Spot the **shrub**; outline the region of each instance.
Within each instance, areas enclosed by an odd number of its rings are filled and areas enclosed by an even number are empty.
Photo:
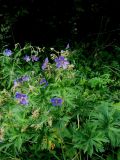
[[[0,97],[0,118],[1,122],[0,131],[0,157],[2,160],[7,159],[27,159],[31,160],[36,159],[58,159],[56,160],[79,159],[105,159],[110,156],[117,156],[120,144],[120,110],[119,99],[112,99],[114,91],[118,97],[118,90],[114,90],[115,81],[112,77],[112,71],[108,73],[97,72],[97,68],[93,71],[89,64],[84,65],[84,59],[80,59],[81,63],[79,63],[79,59],[74,57],[76,52],[68,50],[61,51],[57,51],[52,48],[50,52],[45,53],[45,48],[34,47],[30,45],[26,45],[22,50],[17,44],[14,50],[12,51],[8,49],[0,53],[0,90],[1,88]],[[110,150],[114,151],[116,149],[118,150],[115,155],[109,154]],[[80,54],[76,56],[80,57],[82,53],[78,52]]]

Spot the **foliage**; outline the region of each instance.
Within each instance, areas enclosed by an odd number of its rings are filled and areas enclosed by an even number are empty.
[[[82,48],[71,51],[69,48],[61,51],[57,51],[53,48],[50,49],[35,47],[28,44],[22,48],[16,43],[14,50],[10,52],[10,50],[2,50],[0,56],[0,119],[1,123],[0,130],[0,159],[3,160],[25,160],[43,159],[70,160],[101,160],[107,160],[111,159],[119,160],[120,140],[120,119],[119,84],[120,71],[118,59],[111,61],[110,65],[106,62],[102,61],[101,51],[87,58],[84,54],[85,50]],[[96,60],[96,55],[99,57]]]

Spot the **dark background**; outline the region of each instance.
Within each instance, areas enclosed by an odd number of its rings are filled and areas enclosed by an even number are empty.
[[[57,44],[65,46],[68,42],[72,44],[76,41],[78,43],[82,41],[83,42],[100,39],[102,41],[113,42],[111,41],[119,42],[120,20],[120,8],[119,1],[107,0],[0,0],[0,23],[1,27],[0,36],[0,40],[2,45],[9,44],[20,43],[22,46],[26,43],[32,43],[32,45],[47,46],[52,46]]]

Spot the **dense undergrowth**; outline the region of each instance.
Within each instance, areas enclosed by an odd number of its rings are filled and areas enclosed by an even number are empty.
[[[36,47],[27,44],[23,49],[17,43],[14,50],[5,49],[1,51],[0,56],[0,135],[0,159],[3,160],[78,160],[120,160],[120,67],[119,63],[120,59],[120,49],[118,46],[114,46],[113,53],[103,49],[97,50],[90,54],[83,46],[74,50],[66,49],[61,51],[57,51],[53,48],[49,49]]]

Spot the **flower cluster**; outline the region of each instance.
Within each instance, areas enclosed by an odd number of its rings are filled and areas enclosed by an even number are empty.
[[[61,68],[66,69],[69,64],[69,63],[65,57],[64,56],[60,56],[54,59],[55,63],[56,61],[56,66],[57,68]]]
[[[54,57],[54,55],[50,55],[53,56],[54,58],[54,62],[55,60],[56,66],[57,68],[61,68],[66,69],[68,67],[69,63],[69,61],[63,56],[56,57],[56,56]],[[15,96],[17,100],[18,100],[20,104],[27,105],[28,103],[28,98],[26,94],[21,94],[23,93],[16,92],[16,95]],[[63,101],[62,99],[57,97],[52,97],[50,101],[53,106],[62,106]],[[38,59],[40,58],[35,55],[30,56],[26,55],[25,54],[24,59],[27,62],[32,61],[32,62],[36,61],[40,60]],[[17,79],[17,80],[14,81],[14,86],[16,86],[20,83],[25,82],[23,81],[28,81],[29,79],[29,77],[27,76],[22,76],[22,77]],[[48,87],[48,83],[46,79],[44,78],[42,78],[39,83],[44,89],[47,85]],[[44,70],[48,67],[48,63],[49,63],[48,57],[46,57],[42,65],[42,70]]]
[[[19,101],[20,104],[27,105],[28,103],[28,96],[25,94],[21,94],[23,93],[16,92],[15,98]]]
[[[11,50],[7,49],[5,49],[3,53],[5,56],[11,56],[13,53]]]
[[[25,55],[23,59],[27,62],[31,61],[31,59],[33,63],[34,62],[39,61],[39,57],[35,56],[37,55],[32,55],[31,57],[27,55]]]

